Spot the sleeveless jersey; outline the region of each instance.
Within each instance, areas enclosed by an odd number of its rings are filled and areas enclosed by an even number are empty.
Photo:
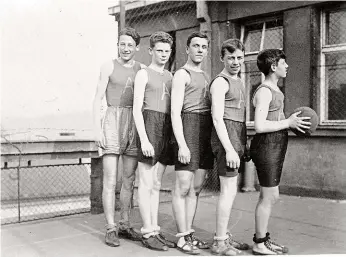
[[[133,106],[133,102],[134,88],[133,90],[135,76],[137,72],[141,69],[140,63],[136,62],[132,67],[126,67],[120,64],[117,59],[113,61],[114,68],[112,74],[110,75],[106,91],[106,95],[107,105],[110,106],[131,107]]]
[[[264,87],[270,89],[270,90],[272,94],[272,99],[270,103],[267,118],[267,120],[274,121],[278,121],[286,119],[283,111],[284,107],[284,94],[280,91],[275,90],[268,86],[264,84],[261,84],[256,90],[254,93],[254,96],[260,88]],[[252,101],[253,103],[253,98]]]
[[[228,83],[230,89],[225,93],[224,114],[223,118],[225,119],[242,122],[246,122],[246,96],[245,87],[240,79],[235,79],[224,73],[219,73],[213,81],[217,78],[220,77],[224,78]],[[211,85],[213,83],[210,83],[210,87]]]
[[[192,112],[197,113],[206,112],[210,112],[211,108],[208,92],[209,79],[207,75],[202,71],[198,72],[183,67],[180,69],[184,69],[190,75],[191,81],[189,85],[186,85],[185,90],[183,106],[182,111],[185,112]]]
[[[172,75],[169,71],[165,70],[161,73],[154,70],[148,67],[144,69],[147,71],[148,77],[148,81],[145,90],[143,108],[145,110],[151,110],[160,112],[165,113],[170,113],[171,96],[172,80]]]

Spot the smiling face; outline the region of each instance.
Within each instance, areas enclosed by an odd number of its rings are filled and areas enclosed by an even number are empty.
[[[192,38],[189,46],[187,47],[186,52],[191,60],[193,61],[191,62],[197,63],[197,64],[202,62],[205,56],[207,56],[208,50],[208,40],[204,38],[203,38],[196,37]]]
[[[169,43],[157,42],[153,48],[149,48],[149,54],[152,55],[152,62],[157,64],[158,65],[165,65],[169,59],[171,52],[171,46]]]
[[[273,63],[272,68],[273,72],[275,73],[278,78],[285,78],[287,75],[288,68],[288,64],[286,63],[285,59],[280,59],[277,64],[278,65],[274,65]]]
[[[231,53],[226,49],[224,54],[222,58],[221,56],[221,60],[224,64],[224,66],[228,73],[233,76],[238,74],[240,72],[241,66],[244,62],[244,52],[239,49],[237,49],[232,53]]]
[[[139,50],[139,48],[136,44],[134,40],[131,36],[125,35],[121,35],[119,38],[118,46],[119,56],[120,58],[126,62],[127,62],[134,58],[135,53]]]

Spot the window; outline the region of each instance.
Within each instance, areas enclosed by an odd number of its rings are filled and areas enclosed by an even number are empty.
[[[329,125],[346,124],[346,8],[341,9],[329,9],[322,12],[322,26],[321,49],[321,64],[320,75],[321,80],[320,109],[321,123]]]
[[[274,48],[283,49],[283,19],[275,17],[267,20],[254,23],[248,23],[241,26],[241,36],[240,40],[244,43],[245,49],[245,62],[243,67],[242,74],[243,81],[246,87],[247,96],[247,120],[249,122],[250,126],[254,119],[254,110],[253,106],[251,102],[252,98],[254,92],[264,79],[264,77],[258,69],[256,60],[259,52],[264,49]],[[281,79],[278,83],[283,83]]]

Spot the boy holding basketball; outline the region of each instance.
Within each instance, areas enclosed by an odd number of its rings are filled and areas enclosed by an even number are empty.
[[[252,250],[254,254],[263,255],[276,255],[289,252],[287,248],[271,240],[267,231],[268,223],[272,207],[279,197],[279,185],[288,142],[288,128],[295,129],[303,133],[305,129],[309,129],[311,123],[304,120],[311,119],[308,117],[298,117],[300,112],[293,113],[287,120],[283,112],[284,106],[284,96],[278,85],[278,80],[286,77],[288,65],[285,60],[285,55],[283,51],[278,49],[268,49],[260,52],[257,58],[257,65],[260,71],[265,75],[265,79],[261,85],[255,91],[252,101],[255,108],[255,126],[256,134],[251,142],[250,153],[256,168],[260,185],[260,194],[255,213],[255,234],[253,238],[254,245]]]

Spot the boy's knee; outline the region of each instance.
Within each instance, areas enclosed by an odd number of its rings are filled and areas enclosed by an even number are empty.
[[[272,198],[272,203],[275,204],[278,200],[279,202],[280,196],[279,198],[279,194],[274,194]]]
[[[115,191],[116,189],[116,183],[115,181],[103,180],[103,189],[106,190],[110,190]]]
[[[154,181],[153,186],[153,190],[156,191],[160,191],[161,187],[161,182],[159,181]]]
[[[190,190],[188,189],[190,189],[188,185],[180,185],[175,191],[175,193],[181,197],[186,197],[188,194]]]

